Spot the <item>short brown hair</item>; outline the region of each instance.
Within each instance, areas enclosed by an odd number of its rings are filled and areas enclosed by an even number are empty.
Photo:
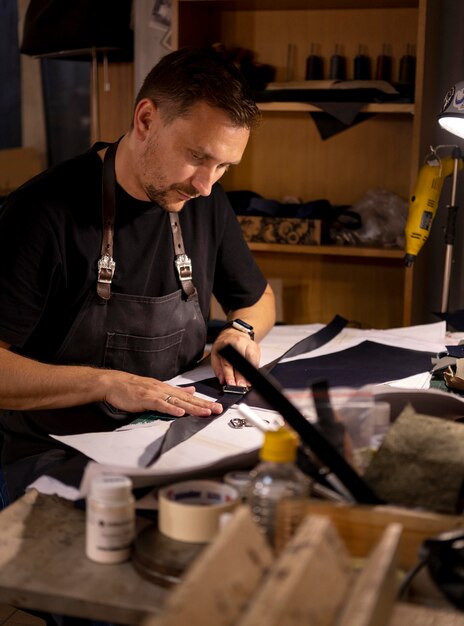
[[[170,123],[176,118],[187,114],[192,106],[201,101],[226,112],[234,125],[251,129],[257,125],[261,116],[250,90],[240,70],[219,51],[211,48],[182,48],[162,57],[146,77],[135,100],[135,107],[141,99],[147,98],[157,105],[166,123]]]

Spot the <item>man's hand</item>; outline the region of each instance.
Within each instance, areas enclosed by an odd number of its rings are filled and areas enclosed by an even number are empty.
[[[219,350],[226,345],[231,345],[256,367],[259,366],[260,356],[260,349],[258,344],[254,341],[245,333],[236,330],[231,327],[220,332],[212,347],[211,354],[211,362],[213,370],[218,379],[221,384],[248,386],[248,381],[227,361],[219,354]]]
[[[267,285],[260,299],[253,305],[249,307],[228,311],[228,320],[241,319],[254,328],[255,340],[252,340],[248,334],[232,327],[221,330],[211,349],[211,362],[213,370],[221,384],[248,386],[248,381],[229,363],[219,354],[219,350],[226,345],[231,345],[255,367],[259,366],[261,353],[259,343],[275,323],[275,299],[271,287]]]
[[[141,412],[149,410],[156,410],[177,417],[188,415],[207,417],[221,413],[223,409],[221,404],[195,396],[195,387],[176,387],[153,378],[142,377],[118,371],[109,370],[105,372],[100,370],[99,374],[103,379],[102,383],[105,390],[104,400],[119,410],[131,412]]]

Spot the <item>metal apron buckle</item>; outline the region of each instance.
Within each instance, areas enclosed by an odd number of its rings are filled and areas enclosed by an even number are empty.
[[[189,258],[187,254],[180,254],[175,257],[175,264],[178,274],[180,281],[185,281],[192,280],[193,275],[191,258]]]

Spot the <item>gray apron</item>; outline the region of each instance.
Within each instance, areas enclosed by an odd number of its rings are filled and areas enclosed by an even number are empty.
[[[118,263],[113,260],[113,238],[115,203],[115,182],[114,163],[117,144],[111,144],[106,152],[103,167],[103,231],[101,255],[96,289],[90,291],[62,344],[52,362],[58,364],[80,364],[119,370],[143,376],[166,380],[194,366],[202,354],[206,340],[206,325],[200,309],[197,293],[192,281],[191,263],[183,248],[182,236],[177,214],[169,214],[173,236],[176,266],[181,288],[176,292],[160,297],[150,297],[111,292],[111,282]],[[68,408],[32,411],[6,411],[2,418],[5,433],[7,486],[13,482],[27,486],[35,477],[34,468],[40,467],[43,473],[44,456],[55,459],[59,443],[47,437],[48,433],[69,434],[113,430],[118,423],[131,421],[136,415],[122,412],[104,402]],[[21,459],[16,463],[9,461],[8,448]]]

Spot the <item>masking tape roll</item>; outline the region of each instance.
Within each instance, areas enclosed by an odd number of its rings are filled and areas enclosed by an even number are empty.
[[[240,501],[239,493],[234,487],[210,480],[201,481],[187,481],[174,484],[160,489],[158,496],[158,527],[161,533],[175,540],[201,543],[210,542],[218,531],[221,515],[232,510]]]

